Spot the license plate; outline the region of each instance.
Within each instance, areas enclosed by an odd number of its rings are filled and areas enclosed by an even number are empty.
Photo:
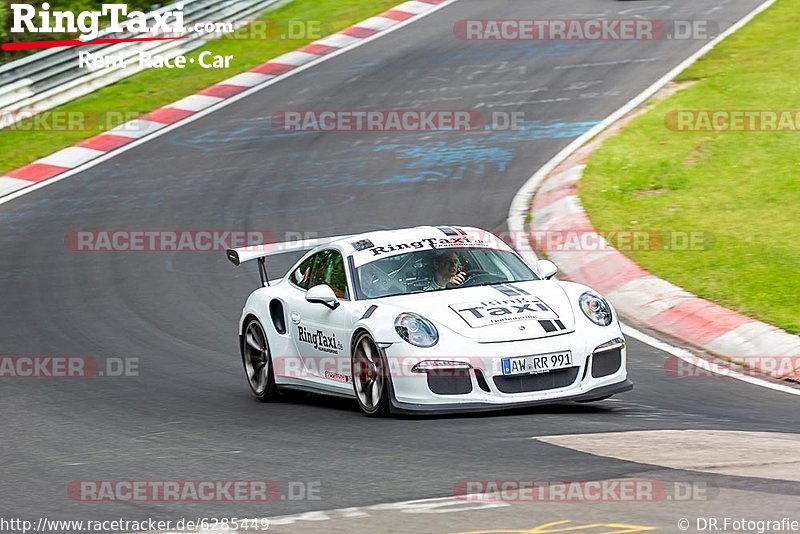
[[[528,374],[534,374],[543,373],[574,366],[572,359],[571,351],[564,351],[555,353],[509,358],[502,359],[502,365],[503,375]]]

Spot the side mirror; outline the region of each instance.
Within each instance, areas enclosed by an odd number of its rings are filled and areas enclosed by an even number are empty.
[[[320,284],[309,289],[306,294],[305,298],[307,302],[323,304],[332,310],[336,309],[341,304],[330,286],[324,284]]]
[[[540,277],[544,280],[549,280],[557,274],[558,270],[557,266],[552,262],[548,260],[539,260],[537,263],[537,270]]]

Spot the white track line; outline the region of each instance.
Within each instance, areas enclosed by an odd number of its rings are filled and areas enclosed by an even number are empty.
[[[782,392],[800,396],[800,390],[792,387],[743,374],[728,367],[723,367],[710,361],[698,357],[686,350],[666,343],[636,329],[626,324],[622,324],[622,329],[624,334],[693,365],[706,371],[743,381],[755,385]]]
[[[774,4],[776,0],[767,0],[760,5],[685,60],[623,106],[573,141],[537,171],[516,194],[510,206],[507,221],[508,230],[512,236],[526,236],[525,219],[530,210],[530,202],[542,182],[553,170],[587,142],[648,100],[668,83],[725,39],[743,27],[755,17]],[[687,351],[659,340],[630,326],[623,325],[623,332],[644,343],[711,372],[719,373],[718,367],[712,363],[692,355]],[[726,370],[725,375],[762,387],[794,395],[800,395],[800,390],[784,385]],[[531,265],[535,265],[538,257],[526,247],[518,253]]]
[[[263,83],[224,100],[219,103],[179,121],[153,132],[138,140],[122,146],[78,167],[0,198],[0,206],[15,199],[84,171],[183,126],[224,108],[272,85],[340,55],[346,53],[394,32],[426,17],[459,0],[448,0],[438,5],[433,5],[428,9],[379,33],[356,42],[291,70],[281,75],[267,80]],[[104,133],[117,133],[112,130]]]

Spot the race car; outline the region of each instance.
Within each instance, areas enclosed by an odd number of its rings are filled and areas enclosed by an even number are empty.
[[[626,344],[613,306],[599,294],[586,286],[554,279],[557,267],[549,260],[539,260],[533,269],[507,243],[490,233],[473,227],[427,226],[279,244],[269,244],[227,250],[227,258],[236,265],[257,259],[262,285],[247,298],[238,326],[243,367],[252,393],[261,401],[275,401],[287,388],[354,398],[365,415],[382,416],[392,413],[437,413],[492,410],[571,401],[596,401],[633,388],[626,371]],[[266,258],[294,251],[308,251],[281,279],[269,280]]]

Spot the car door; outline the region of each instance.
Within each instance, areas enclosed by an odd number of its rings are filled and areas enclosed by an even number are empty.
[[[328,389],[343,390],[351,390],[350,376],[349,341],[351,317],[350,308],[353,304],[348,287],[346,270],[342,253],[334,249],[327,249],[317,253],[303,262],[292,276],[292,281],[296,288],[304,293],[299,298],[294,299],[289,311],[293,339],[308,379]],[[325,284],[332,288],[340,303],[335,310],[323,304],[306,302],[304,292],[319,284]]]

